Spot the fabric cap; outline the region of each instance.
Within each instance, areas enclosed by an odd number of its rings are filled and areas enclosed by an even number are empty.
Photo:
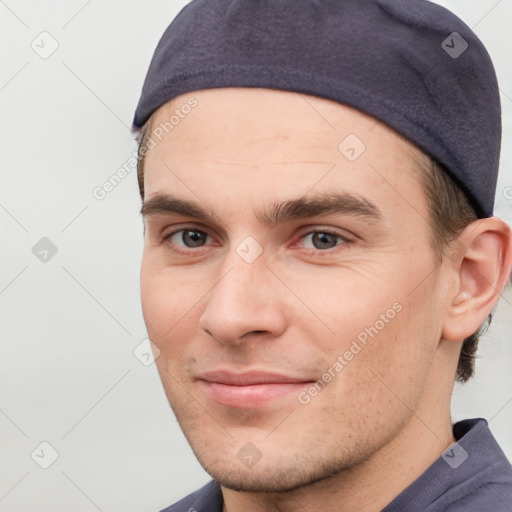
[[[176,96],[196,90],[240,86],[287,90],[319,96],[346,104],[377,118],[416,144],[447,167],[451,175],[468,196],[479,217],[492,216],[498,170],[501,139],[501,106],[496,75],[489,54],[472,30],[450,11],[426,0],[194,0],[185,6],[164,33],[153,55],[134,117],[133,128],[139,130],[156,109]]]

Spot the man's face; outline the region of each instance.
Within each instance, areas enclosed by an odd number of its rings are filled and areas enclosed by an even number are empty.
[[[206,470],[224,486],[242,490],[269,491],[289,489],[322,479],[363,461],[411,427],[431,435],[417,418],[431,393],[431,372],[439,342],[444,305],[442,273],[431,246],[426,199],[411,169],[411,153],[416,150],[370,116],[328,100],[287,92],[245,88],[205,90],[177,98],[157,111],[152,124],[154,130],[193,96],[198,104],[177,122],[149,153],[145,163],[145,246],[141,274],[142,305],[149,336],[160,352],[157,364],[167,397],[190,444]]]

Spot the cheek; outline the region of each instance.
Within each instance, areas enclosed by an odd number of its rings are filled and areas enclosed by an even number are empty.
[[[299,270],[280,269],[280,274],[298,299],[290,303],[296,314],[296,320],[306,332],[309,331],[318,344],[319,349],[329,351],[343,351],[349,348],[351,341],[359,339],[363,344],[374,333],[388,330],[388,326],[394,323],[399,315],[401,292],[395,280],[386,281],[383,277],[389,274],[389,264],[379,262],[375,261],[345,263],[335,268],[318,268],[305,266]]]
[[[432,291],[424,289],[419,292],[408,295],[404,292],[393,295],[396,299],[391,308],[372,311],[373,318],[368,317],[366,325],[352,338],[360,348],[347,367],[344,377],[353,391],[359,395],[358,408],[365,400],[386,415],[407,415],[408,407],[413,408],[419,401],[434,360],[440,334],[439,321],[435,312],[435,295]]]
[[[150,265],[150,262],[143,260],[141,271],[141,280],[140,284],[143,315],[149,337],[158,348],[166,360],[169,355],[176,355],[180,348],[179,340],[185,339],[185,332],[190,330],[192,325],[197,325],[197,312],[195,308],[204,294],[195,283],[192,287],[188,279],[186,283],[176,271],[170,273],[168,269],[158,269]]]
[[[338,390],[352,390],[360,396],[364,389],[368,399],[372,393],[371,387],[364,384],[371,382],[378,394],[386,393],[386,386],[379,381],[379,376],[392,388],[408,394],[407,386],[413,385],[412,394],[424,382],[434,357],[440,334],[440,319],[436,311],[437,296],[434,285],[435,274],[425,280],[425,276],[431,271],[430,263],[425,261],[423,267],[430,271],[420,271],[422,261],[415,265],[410,261],[396,258],[387,260],[384,265],[369,262],[364,272],[353,268],[339,269],[333,274],[322,277],[317,274],[313,281],[303,274],[301,279],[294,282],[294,289],[308,307],[319,315],[311,324],[302,323],[303,328],[315,342],[326,370],[338,376],[339,365],[332,369],[340,355],[343,368],[336,380],[339,384]],[[330,329],[330,334],[323,328],[323,335],[319,336],[324,325]],[[414,291],[415,283],[421,283]]]

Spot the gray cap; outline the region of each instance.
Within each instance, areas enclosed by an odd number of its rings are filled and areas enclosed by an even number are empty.
[[[425,0],[192,0],[178,15],[164,33],[153,55],[134,117],[133,129],[141,128],[156,109],[176,96],[200,89],[243,86],[287,90],[319,96],[349,105],[378,119],[396,130],[446,166],[452,177],[465,192],[480,217],[492,216],[499,161],[501,138],[501,106],[496,75],[488,53],[473,31],[456,16],[444,8]]]

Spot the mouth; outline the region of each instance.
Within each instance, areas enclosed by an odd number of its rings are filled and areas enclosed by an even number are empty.
[[[225,371],[205,372],[197,377],[197,381],[206,395],[215,402],[226,407],[243,408],[250,408],[261,407],[277,400],[286,398],[290,395],[299,393],[301,389],[311,385],[314,381],[273,373],[255,371],[240,373],[236,373]]]

